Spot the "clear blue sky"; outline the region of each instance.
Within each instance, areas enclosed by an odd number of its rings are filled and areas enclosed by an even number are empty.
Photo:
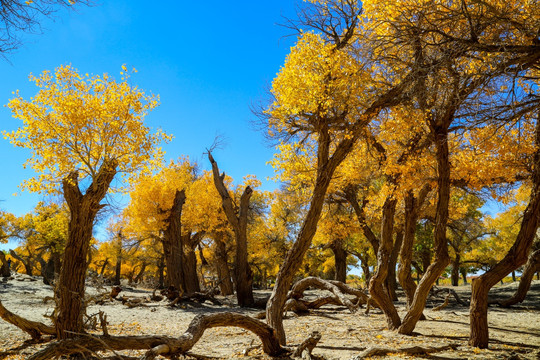
[[[291,31],[276,24],[284,22],[282,16],[294,17],[294,0],[260,1],[162,1],[116,0],[97,3],[91,7],[77,7],[75,11],[61,10],[51,19],[42,19],[42,34],[22,35],[22,47],[7,56],[7,60],[0,60],[0,104],[5,105],[12,96],[13,91],[19,89],[23,97],[28,98],[34,95],[38,89],[27,80],[30,73],[38,74],[44,70],[51,70],[62,64],[71,64],[82,73],[101,74],[106,72],[118,78],[123,63],[139,71],[132,78],[133,83],[145,90],[160,95],[161,105],[146,118],[151,127],[160,127],[176,137],[165,148],[168,158],[174,159],[187,154],[204,168],[209,168],[203,153],[217,135],[222,135],[227,143],[213,154],[221,167],[238,182],[246,174],[257,174],[266,189],[276,186],[265,179],[274,174],[267,162],[274,152],[264,141],[263,134],[256,131],[250,122],[256,119],[249,107],[266,98],[266,92],[294,42]],[[19,191],[18,186],[22,180],[32,176],[32,170],[23,170],[22,165],[28,154],[25,150],[14,147],[3,138],[0,142],[0,209],[20,215],[31,211],[42,196]],[[0,129],[13,131],[21,122],[11,117],[8,107],[0,107]]]

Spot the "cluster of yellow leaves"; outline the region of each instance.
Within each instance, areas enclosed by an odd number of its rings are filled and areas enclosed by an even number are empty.
[[[269,125],[271,134],[285,132],[312,130],[319,126],[319,118],[332,119],[330,126],[338,126],[350,120],[356,113],[355,109],[360,108],[361,97],[357,91],[366,77],[359,63],[352,55],[345,51],[337,49],[317,34],[306,32],[301,35],[297,43],[291,50],[284,65],[273,82],[271,90],[275,100],[266,112],[270,117]]]
[[[119,83],[108,75],[98,76],[81,75],[70,65],[57,67],[54,74],[46,70],[38,77],[30,75],[30,79],[40,90],[32,99],[26,100],[18,93],[8,104],[15,118],[21,119],[24,125],[14,132],[3,132],[4,137],[16,146],[30,149],[32,155],[25,164],[35,170],[40,175],[24,182],[22,187],[31,191],[44,192],[58,192],[61,181],[72,171],[79,171],[79,179],[94,177],[103,163],[115,159],[118,164],[117,171],[128,175],[140,169],[151,167],[162,159],[162,153],[158,145],[163,140],[171,140],[170,136],[159,130],[154,133],[143,122],[145,115],[158,105],[158,97],[149,96],[135,86],[129,85],[127,73]]]

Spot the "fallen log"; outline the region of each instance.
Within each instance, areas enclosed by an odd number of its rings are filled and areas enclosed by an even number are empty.
[[[185,333],[177,338],[166,336],[102,336],[86,335],[54,342],[44,349],[29,357],[28,360],[45,360],[57,357],[75,354],[83,352],[117,351],[122,350],[148,350],[142,359],[152,359],[159,355],[170,357],[184,354],[192,348],[202,336],[205,330],[214,327],[226,327],[230,326],[243,328],[254,333],[260,338],[264,352],[271,356],[276,356],[290,352],[281,346],[272,328],[265,323],[250,317],[236,313],[225,312],[207,315],[197,315],[191,322]]]
[[[346,297],[344,293],[350,294],[362,299],[359,291],[351,288],[341,282],[333,281],[328,281],[315,277],[307,277],[295,283],[288,295],[288,299],[301,300],[304,296],[304,291],[310,287],[316,288],[329,291],[333,293],[335,297],[339,300],[340,304],[346,306],[352,314],[358,310],[358,304],[354,304],[351,300]],[[367,301],[367,295],[361,293],[366,296],[366,303]]]
[[[27,333],[35,340],[39,339],[43,335],[56,335],[56,329],[52,326],[46,325],[40,322],[33,321],[25,319],[11,312],[4,307],[0,300],[0,317],[6,321],[18,327],[22,330]]]

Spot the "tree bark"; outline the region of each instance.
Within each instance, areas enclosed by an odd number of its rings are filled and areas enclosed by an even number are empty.
[[[448,218],[448,209],[450,197],[450,170],[448,140],[448,127],[451,121],[448,119],[441,121],[430,119],[430,127],[435,139],[438,179],[437,177],[438,193],[438,199],[436,211],[436,222],[434,232],[434,245],[435,257],[433,262],[426,270],[415,292],[413,300],[398,330],[399,333],[409,335],[411,334],[422,315],[429,292],[435,282],[442,273],[450,261],[448,250],[446,234]]]
[[[335,275],[334,279],[341,282],[346,283],[347,269],[347,251],[344,249],[343,244],[341,239],[334,241],[330,244],[330,248],[333,252],[335,261]]]
[[[8,277],[11,276],[11,272],[7,261],[4,253],[0,249],[0,276],[4,277]]]
[[[535,140],[536,150],[534,156],[532,175],[532,188],[529,202],[524,212],[520,228],[515,242],[502,260],[491,269],[479,277],[472,281],[472,289],[470,311],[470,327],[471,331],[469,341],[469,345],[481,348],[488,348],[489,334],[487,317],[488,303],[488,292],[494,285],[508,275],[511,271],[516,269],[527,261],[527,256],[536,235],[539,223],[540,209],[540,121],[537,121],[536,126]]]
[[[197,292],[201,292],[197,268],[197,259],[195,251],[195,248],[186,243],[184,257],[184,275],[185,291],[187,295]]]
[[[461,268],[460,273],[461,271],[462,280],[463,278],[464,285],[467,285],[468,284],[467,279],[467,270],[465,268]]]
[[[397,292],[396,294],[397,289],[396,270],[397,259],[399,255],[400,250],[403,240],[403,232],[399,230],[396,234],[396,237],[389,260],[388,274],[386,284],[389,294],[390,298],[394,301],[398,301]]]
[[[452,286],[458,286],[459,284],[460,272],[459,274],[460,266],[460,255],[456,253],[455,257],[452,263],[451,282]]]
[[[252,282],[252,272],[248,262],[247,243],[247,225],[249,210],[249,201],[252,195],[253,191],[248,185],[241,196],[239,209],[235,209],[228,191],[224,183],[225,174],[219,174],[219,167],[209,151],[208,158],[212,165],[213,177],[215,186],[222,199],[222,206],[228,220],[232,227],[235,234],[236,243],[235,264],[234,271],[236,282],[236,288],[238,304],[242,307],[253,307],[255,303],[253,295]]]
[[[377,255],[377,268],[369,283],[369,290],[372,297],[379,305],[386,317],[387,323],[389,329],[397,329],[401,324],[401,320],[385,285],[387,277],[390,260],[390,255],[393,245],[393,239],[394,217],[397,200],[390,197],[386,199],[383,207],[383,211],[381,229],[381,239]]]
[[[83,196],[78,185],[78,172],[72,172],[63,181],[63,193],[70,211],[70,220],[68,230],[68,237],[64,253],[63,263],[55,296],[57,301],[55,325],[58,339],[63,339],[75,336],[74,333],[80,333],[84,331],[82,318],[85,311],[83,303],[85,292],[85,282],[87,266],[87,261],[95,216],[104,205],[100,204],[107,192],[110,184],[116,173],[117,161],[111,161],[103,163],[96,176]]]
[[[166,267],[167,269],[167,280],[169,286],[174,286],[177,290],[185,291],[183,268],[183,245],[181,233],[181,223],[182,209],[186,199],[184,190],[178,191],[177,189],[175,196],[167,221],[167,226],[163,234],[162,241]]]
[[[216,234],[214,238],[214,242],[216,247],[215,251],[216,261],[216,271],[218,276],[218,280],[220,289],[222,295],[232,295],[234,291],[229,268],[228,263],[228,258],[226,246],[225,242],[221,239],[220,234]]]

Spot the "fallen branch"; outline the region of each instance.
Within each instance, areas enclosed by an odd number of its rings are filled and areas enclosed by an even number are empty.
[[[359,307],[345,296],[344,292],[354,295],[358,297],[357,293],[358,291],[349,287],[342,283],[328,281],[315,277],[307,277],[295,283],[288,295],[289,299],[299,300],[303,298],[304,292],[307,288],[312,287],[332,292],[339,301],[341,305],[343,305],[347,307],[351,313],[355,313]]]
[[[0,300],[0,317],[6,321],[18,327],[22,330],[27,333],[35,340],[39,339],[43,335],[56,335],[56,331],[54,327],[46,325],[40,322],[33,321],[25,319],[17,315],[12,313],[4,307]]]
[[[368,357],[375,356],[382,356],[386,355],[390,353],[403,353],[411,355],[428,354],[448,350],[452,350],[457,348],[458,344],[451,344],[438,347],[426,347],[416,346],[399,348],[377,347],[371,347],[365,350],[356,356],[351,359],[354,360],[359,360],[364,359]]]
[[[449,291],[445,299],[444,303],[432,309],[434,311],[439,311],[445,308],[449,303],[449,298],[451,294]]]
[[[52,343],[44,349],[31,356],[28,360],[45,360],[81,352],[80,348],[84,347],[85,351],[95,352],[115,350],[149,350],[142,359],[152,359],[159,354],[169,357],[184,354],[192,348],[202,336],[206,329],[215,327],[230,326],[240,327],[256,334],[260,339],[265,353],[272,356],[284,354],[289,351],[280,346],[272,328],[263,322],[241,314],[225,312],[207,315],[197,315],[191,322],[185,333],[178,338],[163,336],[87,336],[63,340]],[[168,348],[167,353],[162,351]]]

